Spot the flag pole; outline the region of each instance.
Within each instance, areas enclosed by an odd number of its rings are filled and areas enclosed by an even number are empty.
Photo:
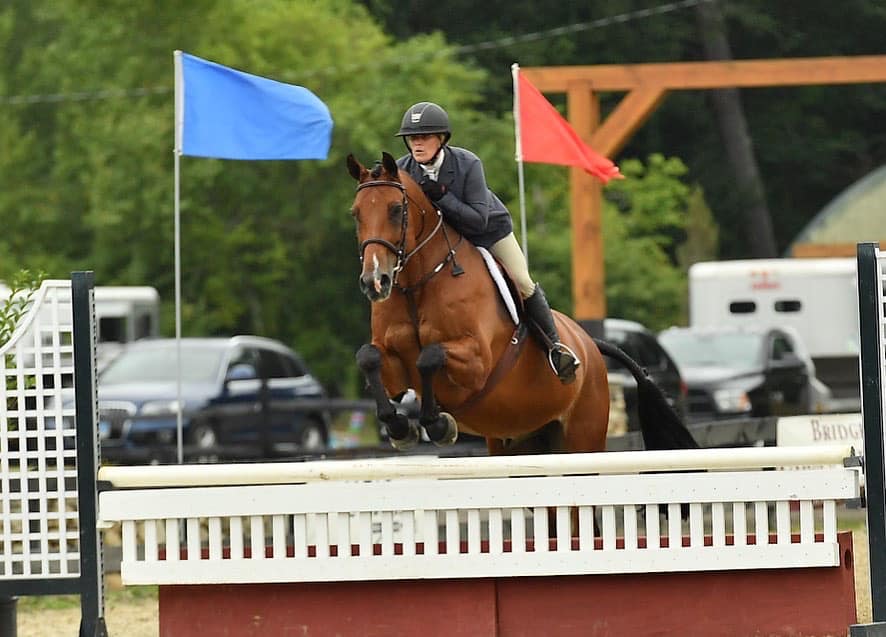
[[[513,111],[515,127],[515,156],[518,168],[518,179],[521,235],[523,252],[528,264],[528,244],[525,199],[524,176],[521,138],[520,133],[519,77],[519,65],[515,62],[511,68],[512,72],[514,99],[513,104]]]
[[[184,121],[184,112],[183,75],[180,49],[174,52],[174,80],[175,84],[174,99],[175,118],[174,125],[175,132],[174,149],[174,254],[175,310],[176,372],[177,460],[179,464],[183,464],[183,431],[182,408],[181,365],[181,267],[180,230],[180,159],[182,148],[182,132]]]

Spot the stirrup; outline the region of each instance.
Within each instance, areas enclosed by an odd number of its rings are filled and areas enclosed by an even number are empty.
[[[575,380],[575,371],[580,365],[580,360],[573,350],[561,342],[556,341],[548,352],[548,362],[553,372],[565,385]],[[556,365],[553,359],[555,352],[558,354],[567,354],[571,356],[572,360],[572,364],[569,368],[561,369]]]

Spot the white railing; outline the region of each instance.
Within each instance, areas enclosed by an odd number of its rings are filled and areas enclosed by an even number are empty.
[[[34,296],[32,304],[8,342],[0,346],[0,513],[0,581],[11,580],[66,578],[78,575],[80,567],[77,484],[73,391],[73,335],[71,281],[44,281]],[[71,393],[69,404],[64,404],[63,393]]]
[[[101,493],[99,511],[104,525],[122,523],[123,551],[121,573],[125,584],[171,584],[326,581],[692,571],[838,566],[836,504],[859,497],[859,467],[843,465],[852,448],[829,447],[708,450],[450,459],[403,457],[397,459],[280,464],[153,467],[103,467],[98,475],[119,489]]]

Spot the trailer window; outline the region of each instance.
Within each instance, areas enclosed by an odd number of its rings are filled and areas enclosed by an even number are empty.
[[[787,313],[800,312],[802,305],[800,300],[792,299],[790,300],[779,300],[775,302],[774,307],[775,311]]]
[[[731,314],[745,314],[754,313],[756,310],[756,303],[753,301],[735,301],[730,303],[729,309]]]
[[[125,317],[103,317],[99,319],[98,342],[111,342],[124,343],[127,341],[126,334],[126,321]]]

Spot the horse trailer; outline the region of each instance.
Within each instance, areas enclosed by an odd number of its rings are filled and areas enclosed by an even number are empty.
[[[102,369],[119,351],[127,343],[144,338],[153,338],[159,336],[159,310],[160,302],[158,290],[151,286],[95,286],[94,291],[94,299],[97,343],[96,360],[98,368]],[[8,298],[11,291],[4,283],[0,282],[0,305]]]

